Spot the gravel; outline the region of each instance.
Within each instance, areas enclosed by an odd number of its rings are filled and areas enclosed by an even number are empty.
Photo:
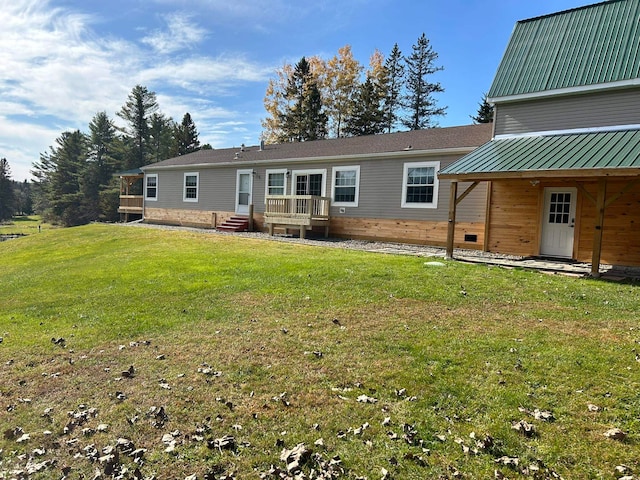
[[[402,243],[334,238],[311,238],[301,239],[296,235],[287,235],[277,234],[272,236],[264,232],[226,232],[209,229],[169,225],[145,223],[140,221],[117,225],[170,230],[180,230],[198,233],[259,239],[289,243],[328,247],[348,249],[382,253],[391,253],[425,257],[445,258],[445,247],[440,247]],[[454,253],[456,257],[487,259],[522,260],[524,257],[486,252],[478,250],[456,249]]]

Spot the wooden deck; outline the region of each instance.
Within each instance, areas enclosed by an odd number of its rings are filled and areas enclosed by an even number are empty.
[[[273,235],[274,227],[285,227],[285,233],[288,228],[299,229],[301,238],[305,238],[306,230],[316,226],[320,226],[324,227],[324,236],[328,238],[330,218],[330,208],[331,198],[318,196],[304,195],[281,195],[279,196],[267,196],[264,217],[264,221],[268,226],[270,235]]]
[[[118,213],[126,213],[143,214],[143,195],[120,195],[120,204],[118,209]]]

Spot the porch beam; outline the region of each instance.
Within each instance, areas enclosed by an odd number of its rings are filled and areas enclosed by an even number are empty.
[[[487,184],[487,189],[485,209],[485,219],[484,232],[483,251],[488,252],[489,250],[489,236],[491,217],[492,186],[492,182],[490,180]]]
[[[599,271],[601,256],[603,229],[604,219],[606,204],[606,188],[607,182],[606,178],[598,178],[598,189],[596,203],[596,217],[593,244],[592,259],[591,276],[598,278],[600,275],[600,271]]]
[[[465,197],[471,193],[471,191],[477,187],[479,183],[478,181],[475,181],[461,194],[459,198],[456,199],[456,204],[459,204]]]
[[[448,259],[453,259],[454,239],[455,229],[457,198],[458,181],[452,181],[450,185],[450,195],[449,206],[448,221],[447,238],[445,258]]]
[[[457,205],[477,187],[480,181],[474,181],[458,198],[457,195],[458,182],[453,181],[451,182],[450,197],[447,238],[446,251],[445,257],[448,259],[453,259],[453,250],[455,230],[455,221]]]
[[[596,205],[596,200],[586,189],[582,183],[576,182],[575,184],[582,194],[588,199],[595,205]]]
[[[607,207],[617,200],[622,196],[634,188],[640,180],[636,179],[631,181],[626,185],[617,193],[610,198],[606,200],[605,204],[605,208]]]

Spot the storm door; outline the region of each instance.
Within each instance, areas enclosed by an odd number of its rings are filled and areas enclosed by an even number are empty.
[[[242,215],[249,215],[249,206],[252,200],[253,172],[252,170],[238,170],[237,175],[236,213]]]

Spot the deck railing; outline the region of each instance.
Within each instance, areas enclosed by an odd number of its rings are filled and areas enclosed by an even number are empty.
[[[127,210],[132,211],[138,210],[142,211],[143,205],[143,195],[120,195],[120,206],[119,210],[123,211]]]
[[[276,217],[281,219],[288,218],[302,219],[305,218],[316,220],[328,220],[330,216],[330,206],[331,198],[318,196],[306,195],[281,195],[277,196],[266,196],[265,218]]]

